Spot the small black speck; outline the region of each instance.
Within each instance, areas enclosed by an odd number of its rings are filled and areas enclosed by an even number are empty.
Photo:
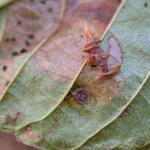
[[[82,38],[85,36],[81,35],[79,36]]]
[[[53,8],[49,7],[51,8],[48,8],[48,11],[51,12],[53,11]]]
[[[22,49],[21,49],[20,53],[24,53],[28,51],[24,48]]]
[[[148,7],[148,3],[146,1],[144,4],[144,7]]]
[[[10,40],[13,42],[17,41],[16,40],[14,37]]]
[[[92,64],[91,67],[94,68],[97,66],[94,64]]]
[[[21,21],[19,19],[17,22],[18,25],[21,25]]]
[[[45,0],[41,0],[41,4],[45,4],[47,2]]]
[[[7,70],[7,66],[5,65],[3,65],[2,70],[5,71]]]
[[[12,54],[12,56],[17,56],[18,54],[18,52],[14,51]]]
[[[33,34],[29,34],[28,36],[31,40],[32,38],[33,40],[34,36]]]
[[[6,37],[5,42],[9,42],[10,40],[11,39],[7,38]]]

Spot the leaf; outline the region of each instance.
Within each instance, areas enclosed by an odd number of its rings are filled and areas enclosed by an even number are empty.
[[[1,21],[0,26],[0,42],[2,39],[3,33],[4,31],[5,23],[6,15],[5,17],[6,13],[6,9],[1,9],[0,12],[0,23]]]
[[[13,54],[13,52],[20,54],[20,53],[23,48],[27,50],[28,51],[32,51],[41,40],[48,34],[52,33],[55,29],[58,24],[59,17],[60,13],[60,8],[62,5],[63,1],[58,0],[60,1],[55,2],[54,0],[50,1],[47,2],[46,6],[44,5],[39,1],[21,0],[22,1],[17,1],[11,5],[8,9],[7,21],[6,24],[4,36],[3,40],[1,44],[1,48],[5,53],[9,53],[9,55]],[[51,12],[49,12],[49,8],[51,8]],[[12,55],[14,56],[18,55],[16,54],[17,55]]]
[[[103,33],[105,26],[105,22],[101,24],[101,18],[98,17],[99,11],[99,7],[102,7],[101,3],[97,3],[98,7],[95,7],[98,9],[93,9],[96,5],[95,3],[91,5],[92,10],[89,14],[89,2],[85,1],[81,2],[77,1],[74,3],[68,3],[66,12],[61,23],[61,27],[59,32],[55,36],[49,40],[42,46],[37,50],[35,54],[31,56],[27,62],[15,77],[13,82],[8,89],[1,102],[0,107],[0,120],[1,130],[11,131],[12,130],[17,130],[32,122],[38,121],[43,119],[53,111],[62,101],[72,86],[78,75],[85,63],[85,60],[82,56],[82,49],[85,39],[82,35],[82,26],[86,21],[91,24],[91,27],[96,31],[99,36]],[[106,18],[106,24],[107,23],[111,15]],[[74,13],[74,19],[70,14]],[[114,12],[115,9],[110,11]],[[94,1],[97,2],[97,0]]]
[[[2,80],[0,84],[0,97],[5,92],[8,86],[8,83],[12,81],[13,77],[17,70],[14,63],[15,62],[19,59],[18,56],[20,57],[20,55],[24,55],[20,60],[18,66],[19,68],[24,62],[31,54],[28,55],[24,53],[29,53],[36,49],[37,46],[42,43],[42,42],[44,38],[45,40],[48,35],[52,35],[58,28],[61,10],[60,8],[63,2],[64,1],[58,1],[56,2],[52,0],[52,1],[47,2],[47,5],[45,6],[38,1],[34,2],[36,1],[31,2],[30,0],[20,0],[22,1],[17,1],[8,7],[7,18],[6,24],[3,28],[4,35],[2,41],[0,45],[0,49],[2,54],[1,59],[1,63],[0,61],[1,66],[7,66],[7,69],[5,71],[1,70],[1,80]],[[48,11],[49,8],[51,8],[51,12]]]
[[[128,150],[142,148],[142,150],[144,150],[144,147],[148,145],[150,141],[150,125],[149,127],[150,121],[149,117],[150,111],[150,96],[148,90],[149,92],[150,86],[150,72],[149,72],[142,85],[142,89],[138,92],[133,101],[129,106],[122,114],[119,118],[118,118],[111,124],[98,133],[97,135],[93,137],[79,149],[85,150],[96,149],[107,149]],[[147,149],[145,150],[148,150],[148,146]]]
[[[5,6],[14,1],[16,0],[1,0],[0,3],[0,8]]]
[[[68,95],[61,105],[51,114],[45,119],[26,127],[26,128],[19,131],[18,135],[24,143],[31,145],[38,146],[44,149],[77,149],[93,136],[119,117],[120,115],[128,106],[134,99],[135,94],[137,94],[142,87],[142,83],[146,75],[150,68],[149,59],[150,61],[149,43],[145,42],[145,39],[149,39],[150,31],[148,27],[149,22],[149,18],[145,18],[141,23],[141,19],[135,19],[127,21],[119,22],[123,15],[134,18],[134,14],[127,11],[132,5],[132,12],[136,11],[137,7],[139,7],[141,11],[141,18],[144,15],[140,0],[137,1],[129,0],[128,1],[124,8],[120,13],[112,27],[110,29],[102,44],[102,48],[108,49],[108,41],[109,37],[115,37],[119,42],[124,55],[123,63],[121,67],[121,72],[122,73],[110,80],[96,82],[94,81],[96,72],[94,69],[92,71],[90,67],[86,67],[81,73],[76,82],[77,87],[85,87],[90,89],[93,96],[88,104],[84,105],[80,105],[72,101],[71,95]]]
[[[11,61],[9,61],[5,59],[4,60],[4,55],[2,51],[0,49],[0,86],[1,84],[0,88],[0,92],[1,94],[5,86],[6,82],[4,79],[7,78],[8,79],[9,78],[6,73],[2,73],[4,72],[3,69],[3,68],[7,67],[5,65],[6,61],[8,65],[10,62]],[[4,9],[0,9],[0,44],[2,39],[4,32],[5,25],[6,19],[6,8],[2,8]],[[9,71],[11,70],[10,68]],[[10,67],[11,69],[11,66]]]

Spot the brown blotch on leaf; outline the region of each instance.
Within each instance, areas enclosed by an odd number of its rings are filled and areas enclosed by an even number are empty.
[[[87,53],[88,60],[88,64],[92,65],[96,65],[98,73],[97,74],[96,80],[102,79],[106,79],[115,75],[119,73],[120,71],[121,64],[122,60],[122,53],[119,43],[118,45],[118,41],[113,37],[110,37],[109,40],[109,53],[104,52],[99,46],[100,41],[95,38],[89,29],[87,25],[88,24],[85,24],[84,29],[85,36],[87,40],[88,43],[84,46],[84,48],[83,52]],[[112,62],[113,61],[109,62],[110,57],[114,57],[113,64],[111,64]]]
[[[10,40],[10,38],[6,38],[5,41],[5,42],[9,42]]]
[[[91,68],[91,66],[85,66],[85,67],[82,71],[76,82],[76,84],[80,87],[84,87],[88,88],[92,96],[93,97],[94,97],[99,101],[103,103],[111,101],[115,97],[119,95],[124,86],[124,79],[122,75],[120,74],[116,76],[112,77],[114,78],[109,78],[109,80],[99,80],[95,80],[95,76],[97,75],[97,69],[95,68]],[[108,77],[106,78],[108,79]]]
[[[77,103],[80,103],[78,104],[82,105],[86,104],[90,101],[91,97],[90,91],[86,88],[82,87],[83,88],[77,88],[74,92],[73,90],[72,94]]]
[[[31,133],[32,129],[32,127],[30,125],[26,127],[23,133],[23,136],[29,140],[32,141],[38,141],[41,137],[41,135],[36,135]]]
[[[123,112],[122,111],[121,117],[124,117],[128,116],[128,112],[129,114],[128,109],[127,107]]]
[[[21,114],[20,112],[17,112],[15,116],[13,117],[10,115],[6,115],[5,122],[8,124],[16,124],[16,123],[18,119]]]
[[[18,54],[18,52],[14,51],[13,53],[12,51],[12,56],[17,56]]]

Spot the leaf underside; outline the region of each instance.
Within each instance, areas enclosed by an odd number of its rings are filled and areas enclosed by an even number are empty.
[[[86,143],[84,148],[94,149],[115,147],[123,149],[125,148],[130,149],[144,146],[148,144],[150,135],[147,131],[149,129],[148,124],[149,124],[148,113],[144,116],[145,112],[149,112],[148,97],[138,96],[142,94],[138,92],[143,90],[144,94],[149,88],[149,78],[142,89],[143,81],[150,68],[149,59],[150,61],[149,44],[143,39],[149,39],[150,31],[148,27],[149,22],[149,18],[143,16],[147,15],[143,11],[144,4],[139,0],[138,1],[128,0],[125,5],[125,6],[121,11],[112,27],[111,27],[102,44],[102,49],[107,49],[108,38],[111,36],[117,37],[124,55],[123,63],[121,67],[121,73],[117,76],[110,80],[104,81],[94,81],[94,75],[96,75],[96,71],[86,66],[79,76],[75,84],[74,88],[79,87],[88,87],[92,93],[91,101],[86,105],[82,106],[76,103],[72,102],[72,96],[68,95],[61,105],[50,115],[40,122],[34,123],[18,132],[18,134],[25,143],[38,146],[44,149],[74,149],[79,148],[82,144]],[[129,129],[134,127],[127,123],[128,127],[122,134],[127,138],[129,138],[123,134],[125,132],[129,137],[133,135],[133,136],[122,144],[123,138],[118,141],[110,141],[110,143],[106,141],[100,135],[100,145],[95,143],[90,147],[87,140],[94,136],[97,133],[105,127],[108,126],[108,134],[112,133],[119,136],[115,131],[109,131],[109,124],[115,120],[128,106],[132,101],[136,101],[131,105],[131,109],[135,105],[135,110],[139,111],[137,115],[142,115],[143,119],[141,131],[137,132],[138,136],[136,138],[136,129],[138,130],[139,126],[132,132],[128,135]],[[142,13],[140,15],[144,22],[136,18],[137,13],[131,13],[138,10]],[[133,112],[130,118],[129,114],[125,119],[132,121]],[[137,120],[137,116],[134,116],[135,124],[141,122]],[[119,124],[125,123],[123,118],[121,121],[116,120]],[[139,94],[136,98],[134,93]],[[142,143],[138,142],[142,138]],[[143,109],[144,109],[142,113],[140,113]],[[140,101],[138,106],[138,101]],[[139,110],[136,108],[139,107]],[[130,114],[130,107],[129,112]]]
[[[79,148],[82,150],[88,150],[92,149],[97,150],[105,149],[124,150],[128,150],[141,148],[143,150],[145,146],[146,147],[145,149],[148,150],[150,141],[150,125],[149,127],[150,121],[149,117],[150,109],[150,94],[148,94],[148,92],[150,88],[150,71],[145,82],[142,88],[135,97],[133,101],[129,106],[122,114],[119,118],[118,118],[111,124],[102,130],[96,135],[94,136],[82,146]]]
[[[103,18],[99,18],[99,8],[103,7],[99,2],[97,6],[96,3],[91,5],[91,16],[87,16],[89,15],[88,9],[89,2],[85,1],[81,2],[76,0],[76,3],[68,3],[66,7],[66,12],[61,23],[61,28],[57,35],[49,40],[39,48],[23,67],[19,72],[13,82],[9,87],[1,102],[0,109],[0,120],[1,130],[12,131],[23,127],[32,122],[38,121],[44,118],[54,110],[61,102],[69,91],[80,71],[84,65],[86,59],[82,55],[82,48],[87,40],[83,36],[82,27],[85,22],[89,23],[91,28],[95,30],[92,31],[100,37],[104,31],[104,30],[112,15],[116,8],[111,9],[109,15],[103,16]],[[18,113],[20,114],[18,119],[14,124],[13,119]],[[60,1],[50,1],[60,5]],[[69,14],[74,13],[74,18]],[[109,10],[109,5],[105,8]],[[96,7],[98,9],[92,9]],[[85,7],[85,9],[81,8]],[[93,19],[93,15],[95,16]],[[97,2],[97,0],[94,1]]]
[[[54,31],[57,30],[58,23],[59,21],[59,17],[61,13],[61,9],[60,9],[63,5],[63,1],[57,1],[57,3],[54,1],[49,1],[46,6],[50,6],[52,10],[53,9],[55,8],[55,12],[49,12],[48,9],[43,6],[40,2],[36,2],[28,0],[22,0],[14,3],[8,7],[7,12],[7,17],[5,14],[5,18],[7,18],[6,22],[5,29],[4,27],[2,28],[4,33],[2,40],[0,44],[0,51],[2,54],[0,64],[2,67],[3,65],[7,66],[7,70],[1,72],[0,94],[0,97],[4,94],[6,89],[7,89],[8,85],[13,79],[14,76],[17,72],[20,67],[24,62],[28,58],[33,54],[29,52],[37,51],[36,50],[38,46],[44,41],[42,40],[46,40],[47,36],[53,34]],[[5,9],[5,13],[6,15],[6,10]],[[1,21],[1,25],[3,25],[2,23]]]
[[[84,64],[84,60],[80,58],[82,54],[80,50],[85,41],[81,36],[82,32],[81,27],[87,15],[90,27],[96,29],[92,32],[98,32],[93,22],[97,21],[101,22],[101,20],[90,19],[90,14],[86,14],[86,5],[88,1],[83,2],[84,11],[82,12],[76,10],[82,10],[82,2],[73,4],[76,9],[70,9],[73,7],[71,2],[67,10],[68,14],[74,14],[74,18],[70,19],[72,16],[65,14],[60,33],[50,41],[49,41],[36,52],[25,65],[18,76],[8,90],[0,106],[0,116],[1,130],[10,131],[16,129],[20,129],[16,134],[24,143],[48,150],[53,149],[90,149],[118,149],[125,150],[136,149],[144,147],[148,145],[150,140],[150,127],[149,129],[150,120],[148,115],[150,110],[149,101],[150,97],[149,93],[150,85],[149,73],[145,76],[150,69],[150,60],[149,43],[146,42],[146,39],[150,39],[150,30],[148,26],[150,22],[149,20],[150,10],[144,7],[144,1],[138,0],[126,0],[125,6],[121,11],[105,37],[101,47],[108,50],[108,38],[114,36],[119,42],[124,55],[120,74],[111,79],[104,81],[94,81],[97,72],[94,68],[92,69],[88,66],[84,67],[79,76],[78,75]],[[77,104],[70,93],[61,104],[56,106],[66,96],[76,78],[77,79],[72,90],[78,87],[87,87],[90,91],[92,96],[91,101],[87,104],[83,105]],[[15,124],[6,122],[6,116],[9,114],[15,116],[17,112],[21,112],[19,118]],[[99,9],[97,0],[90,4],[92,16],[97,16]],[[27,124],[30,124],[24,128],[21,128]],[[70,55],[66,58],[64,54]],[[77,70],[72,72],[72,68]],[[80,18],[83,13],[85,16]],[[99,35],[103,32],[100,30]],[[77,40],[78,46],[75,45]],[[51,72],[52,69],[56,71]],[[71,27],[67,24],[70,23]]]

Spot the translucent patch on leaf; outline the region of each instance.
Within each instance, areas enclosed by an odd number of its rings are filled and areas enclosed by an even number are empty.
[[[109,54],[115,58],[119,63],[122,63],[123,59],[123,54],[120,43],[118,41],[114,36],[112,36],[108,38],[109,50]]]

